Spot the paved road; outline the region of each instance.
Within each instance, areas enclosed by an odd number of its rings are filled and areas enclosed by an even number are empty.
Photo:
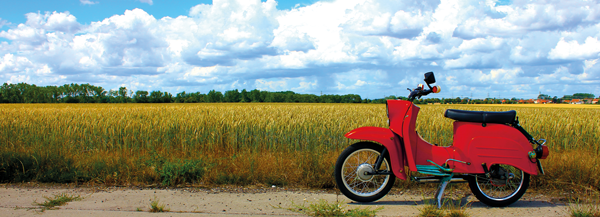
[[[378,216],[415,216],[419,214],[419,209],[424,207],[424,196],[416,192],[396,192],[374,203],[364,204],[351,203],[346,197],[330,192],[311,190],[294,190],[278,188],[258,188],[248,189],[242,188],[226,189],[222,188],[206,189],[193,188],[159,189],[78,187],[61,186],[57,187],[28,187],[5,185],[0,187],[0,216],[301,216],[303,215],[279,207],[290,207],[294,204],[313,203],[321,199],[333,202],[340,200],[347,204],[348,208],[365,207],[375,208],[383,206],[385,208],[378,212]],[[548,198],[541,194],[534,194],[528,193],[524,198],[507,208],[490,208],[479,202],[471,196],[462,197],[463,202],[471,201],[468,211],[473,216],[567,216],[567,208],[564,204],[554,203]],[[47,210],[41,213],[38,206],[33,205],[34,201],[41,202],[45,201],[44,196],[51,196],[63,193],[84,197],[79,201],[73,201],[55,210]],[[161,213],[149,213],[150,204],[152,200],[157,200],[169,208],[171,212]],[[427,200],[432,196],[425,196]]]

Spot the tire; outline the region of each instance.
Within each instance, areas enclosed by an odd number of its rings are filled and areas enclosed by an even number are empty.
[[[515,167],[507,165],[493,165],[490,168],[490,179],[483,174],[478,174],[473,176],[468,179],[470,189],[476,197],[480,201],[489,206],[496,207],[505,207],[519,200],[527,190],[530,180],[530,175]]]
[[[384,147],[375,143],[367,142],[359,142],[350,146],[343,151],[338,158],[335,168],[335,178],[337,186],[344,195],[350,199],[357,202],[370,202],[378,200],[387,194],[391,189],[395,180],[395,175],[364,175],[364,172],[374,172],[374,166]],[[389,154],[386,154],[379,170],[385,170],[392,171],[390,163]],[[362,171],[363,175],[358,174]]]

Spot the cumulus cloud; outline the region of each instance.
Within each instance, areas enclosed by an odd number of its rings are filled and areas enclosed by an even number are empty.
[[[582,60],[591,59],[597,59],[600,52],[600,43],[597,38],[587,37],[584,43],[580,44],[575,40],[567,42],[563,37],[549,53],[549,58],[552,59],[584,59]]]
[[[176,17],[157,18],[141,9],[130,10],[86,25],[78,23],[76,17],[67,12],[27,13],[27,21],[0,32],[0,36],[11,41],[0,43],[0,77],[6,82],[26,82],[41,85],[58,85],[74,82],[95,84],[109,89],[124,85],[134,89],[177,91],[198,91],[239,89],[290,90],[305,93],[347,94],[356,93],[368,98],[379,98],[388,95],[403,95],[405,89],[422,82],[422,72],[434,71],[443,90],[437,97],[468,96],[483,98],[488,96],[517,97],[535,97],[540,92],[561,96],[578,90],[572,87],[584,85],[586,89],[600,96],[600,41],[600,4],[590,1],[515,1],[508,4],[499,4],[495,1],[457,0],[396,1],[388,0],[350,0],[324,1],[287,10],[276,10],[276,0],[214,0],[212,5],[200,4],[189,9],[189,14]],[[0,18],[0,26],[9,24]],[[83,5],[95,2],[80,0]],[[139,0],[151,5],[153,1]]]

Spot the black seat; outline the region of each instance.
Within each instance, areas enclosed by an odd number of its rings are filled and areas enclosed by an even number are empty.
[[[446,109],[444,116],[451,119],[458,121],[486,123],[512,124],[515,120],[516,115],[516,111],[512,110],[511,111],[499,112],[477,111],[468,111],[464,110]]]

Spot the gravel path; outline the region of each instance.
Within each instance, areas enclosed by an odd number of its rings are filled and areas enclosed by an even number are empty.
[[[416,192],[400,192],[396,190],[391,194],[374,203],[362,204],[353,203],[344,196],[331,191],[273,188],[216,188],[208,189],[196,188],[152,189],[121,187],[82,187],[64,186],[52,187],[0,185],[0,216],[154,216],[303,216],[280,207],[291,207],[292,204],[313,203],[321,199],[333,202],[340,200],[347,204],[349,209],[359,207],[366,207],[375,208],[383,206],[382,210],[378,212],[378,216],[417,216],[420,208],[424,208],[424,195]],[[538,193],[527,193],[524,198],[507,208],[490,208],[468,195],[462,198],[463,202],[471,201],[468,211],[472,216],[567,216],[567,206],[563,203],[557,202]],[[62,193],[82,196],[83,200],[71,202],[54,210],[48,210],[41,212],[39,206],[33,205],[34,201],[45,202],[44,196],[50,197]],[[157,199],[171,211],[163,213],[148,213],[151,201]],[[433,194],[425,194],[425,199],[431,198]]]

